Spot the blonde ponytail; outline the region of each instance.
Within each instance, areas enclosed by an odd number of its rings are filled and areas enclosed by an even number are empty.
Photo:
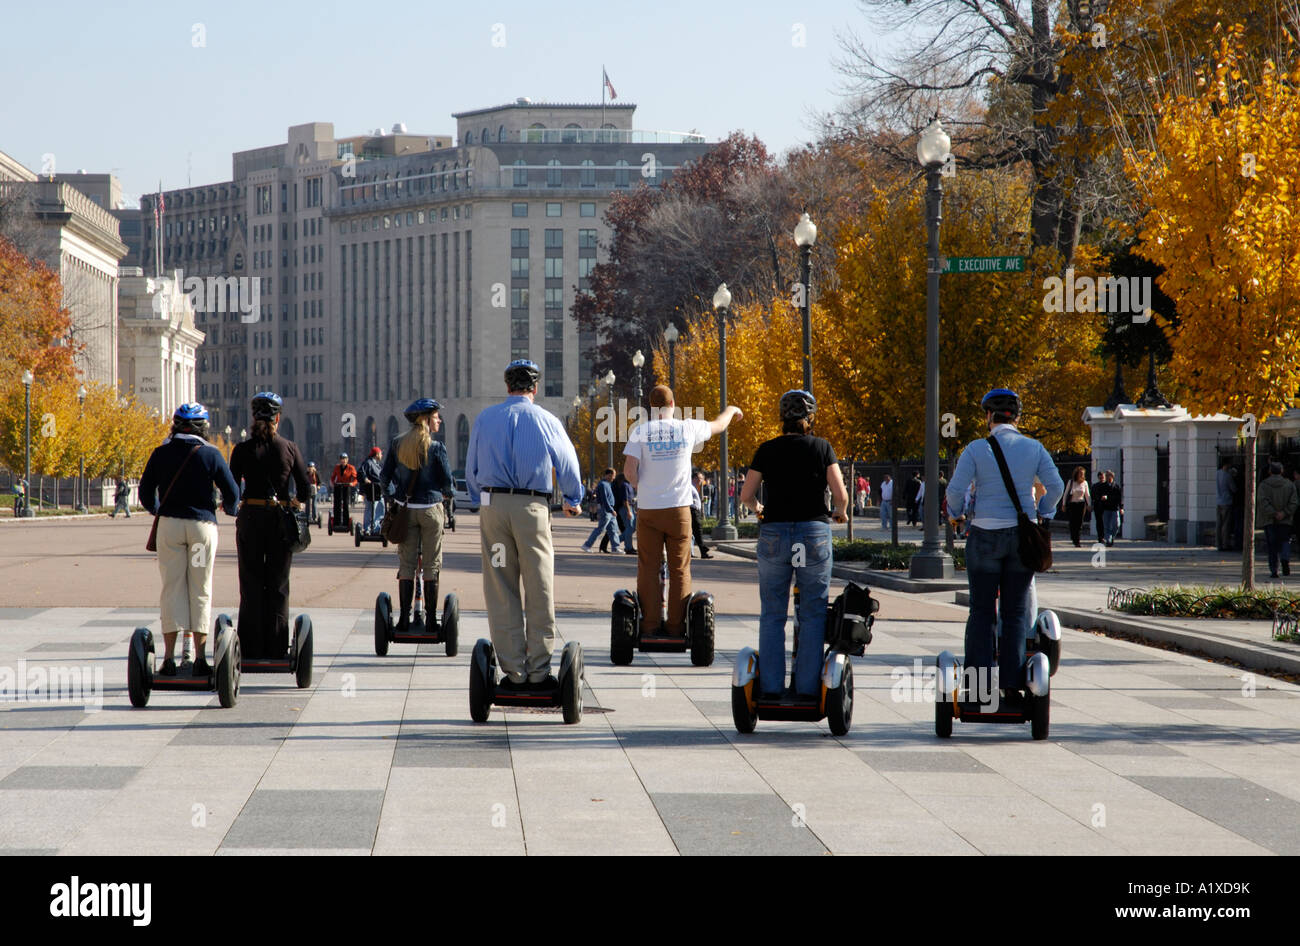
[[[412,423],[411,429],[399,439],[397,446],[397,461],[412,471],[422,469],[426,462],[433,439],[429,427],[429,415],[420,415]]]

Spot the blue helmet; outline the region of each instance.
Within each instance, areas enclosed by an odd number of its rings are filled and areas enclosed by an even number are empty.
[[[251,412],[254,419],[269,420],[282,412],[282,400],[280,396],[270,391],[262,391],[253,397],[251,403]]]
[[[405,410],[404,415],[408,421],[413,421],[418,416],[435,412],[441,410],[441,405],[435,399],[424,397],[412,402]]]
[[[1004,388],[995,388],[986,393],[981,401],[981,410],[1011,417],[1018,417],[1021,412],[1021,402],[1017,393],[1012,390]]]
[[[540,368],[535,362],[525,359],[517,359],[508,364],[504,373],[504,377],[508,390],[525,391],[534,389],[540,376]]]
[[[782,420],[796,420],[806,418],[815,413],[817,407],[815,399],[811,393],[800,389],[794,389],[783,393],[779,403],[779,409]]]
[[[195,401],[194,403],[184,403],[177,408],[173,416],[173,421],[187,422],[206,421],[210,418],[206,407]]]

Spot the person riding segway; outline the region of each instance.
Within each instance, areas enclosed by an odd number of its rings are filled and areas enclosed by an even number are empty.
[[[691,458],[695,447],[727,429],[733,420],[744,416],[738,407],[728,406],[713,421],[674,419],[674,394],[667,385],[656,385],[650,392],[650,419],[629,432],[624,472],[637,497],[636,540],[638,564],[636,593],[624,590],[615,594],[611,632],[611,660],[616,664],[630,663],[633,649],[683,651],[690,647],[695,665],[711,665],[713,658],[713,599],[707,592],[691,593]],[[659,577],[666,554],[667,566],[667,599]]]
[[[251,400],[252,427],[249,439],[234,446],[229,467],[237,482],[243,482],[241,504],[236,523],[240,601],[237,629],[242,652],[242,672],[295,672],[299,688],[311,685],[312,643],[310,618],[301,613],[295,621],[292,642],[289,630],[290,573],[294,542],[298,534],[296,517],[291,514],[309,492],[308,471],[296,444],[278,435],[282,398],[271,392],[260,392]]]
[[[307,502],[307,509],[306,513],[308,521],[319,528],[321,522],[317,503],[321,485],[321,479],[314,460],[308,464],[308,479],[311,487]]]
[[[357,470],[349,461],[348,453],[340,453],[338,462],[332,471],[330,479],[333,495],[333,511],[328,518],[327,534],[331,535],[337,532],[350,533],[352,524],[350,515],[351,493],[357,482]]]
[[[558,680],[550,670],[556,627],[553,592],[554,560],[550,521],[550,498],[557,482],[563,494],[565,514],[577,516],[583,493],[576,452],[557,417],[533,403],[541,371],[533,361],[514,360],[504,369],[507,400],[480,412],[470,434],[465,476],[471,502],[479,504],[483,584],[492,641],[480,639],[474,647],[470,669],[470,711],[473,721],[486,722],[492,705],[560,706],[567,724],[581,720],[583,664],[581,643],[570,641],[563,649]]]
[[[219,449],[207,442],[209,414],[201,403],[185,403],[174,412],[171,434],[150,456],[139,482],[140,503],[156,517],[149,548],[156,548],[162,584],[160,612],[165,654],[155,680],[153,635],[147,627],[135,629],[128,654],[128,690],[133,706],[146,706],[151,689],[217,689],[214,665],[225,672],[224,683],[233,669],[222,664],[229,651],[219,629],[214,637],[212,665],[205,659],[205,645],[211,614],[212,581],[218,537],[214,486],[220,493],[225,514],[235,516],[239,493],[237,483]],[[175,660],[175,646],[178,633],[193,633],[196,654],[192,665],[182,661],[179,675]],[[222,706],[233,705],[238,682],[229,691],[222,690]]]
[[[397,537],[399,558],[399,618],[393,625],[391,599],[386,591],[376,601],[375,647],[378,656],[386,655],[389,643],[444,643],[447,656],[455,656],[458,649],[458,598],[450,592],[444,600],[441,622],[436,618],[445,516],[444,498],[455,488],[445,445],[433,437],[441,427],[440,404],[431,398],[420,398],[410,404],[404,413],[411,426],[408,432],[393,441],[378,476],[382,489],[390,495],[393,509],[383,522],[390,538]],[[423,569],[422,588],[416,584],[416,569]]]
[[[936,699],[936,734],[942,738],[951,734],[953,720],[1016,723],[1030,721],[1033,739],[1047,738],[1050,707],[1050,678],[1059,659],[1059,622],[1047,611],[1034,623],[1029,611],[1033,574],[1051,563],[1035,557],[1024,531],[1038,528],[1024,510],[1035,509],[1038,521],[1049,519],[1066,487],[1053,460],[1042,444],[1016,430],[1023,405],[1014,390],[998,388],[989,391],[980,402],[991,434],[969,444],[962,451],[947,490],[949,514],[955,526],[964,522],[966,487],[974,481],[978,497],[978,514],[971,523],[965,550],[970,599],[966,625],[964,666],[947,650],[937,657],[939,684]],[[1035,476],[1045,487],[1042,497],[1035,497]],[[1036,651],[1027,655],[1027,641],[1033,636]]]

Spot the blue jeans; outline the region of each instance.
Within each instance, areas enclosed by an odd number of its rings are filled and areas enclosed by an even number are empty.
[[[583,548],[590,548],[601,536],[602,532],[608,531],[608,537],[615,550],[621,545],[615,514],[611,511],[600,509],[598,511],[599,518],[597,526],[593,529],[587,540],[583,544]]]
[[[385,512],[385,501],[381,498],[373,501],[368,499],[364,501],[363,533],[370,534],[376,530],[383,519]]]
[[[798,611],[799,634],[804,640],[798,645],[794,675],[794,685],[797,693],[818,694],[823,652],[827,603],[832,567],[831,528],[829,522],[797,522],[765,523],[760,525],[757,553],[760,588],[759,678],[760,690],[765,693],[780,693],[785,681],[785,628],[792,577],[796,583],[800,596]]]
[[[965,668],[992,669],[995,643],[998,648],[999,684],[1000,688],[1019,688],[1022,683],[1021,677],[1025,656],[1025,643],[1030,624],[1029,589],[1034,576],[1033,571],[1022,564],[1019,557],[1017,527],[991,530],[971,527],[966,546],[966,561],[970,602],[965,634]],[[1000,618],[1002,641],[996,643]]]
[[[1109,542],[1113,541],[1118,532],[1119,524],[1119,517],[1118,510],[1107,510],[1103,512],[1104,536],[1104,541]]]
[[[880,507],[880,521],[882,529],[890,529],[892,524],[893,510],[893,500],[882,500]]]
[[[1265,524],[1264,529],[1270,573],[1275,576],[1278,572],[1279,556],[1281,561],[1289,565],[1292,524],[1287,522]]]
[[[632,548],[633,542],[635,535],[635,515],[630,508],[625,508],[622,514],[623,523],[622,540],[624,547],[628,549]]]

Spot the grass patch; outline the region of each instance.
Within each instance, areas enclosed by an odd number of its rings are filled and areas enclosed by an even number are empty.
[[[864,562],[870,568],[884,570],[905,570],[909,568],[912,555],[921,549],[919,545],[908,543],[895,546],[887,542],[870,540],[851,540],[838,538],[833,541],[834,559],[841,562],[850,561]],[[954,549],[954,568],[965,569],[965,548],[958,547]]]
[[[1276,613],[1300,613],[1300,592],[1257,589],[1246,591],[1239,587],[1217,586],[1174,586],[1154,586],[1149,589],[1111,589],[1108,604],[1112,609],[1128,613],[1160,616],[1235,619],[1272,619]]]

